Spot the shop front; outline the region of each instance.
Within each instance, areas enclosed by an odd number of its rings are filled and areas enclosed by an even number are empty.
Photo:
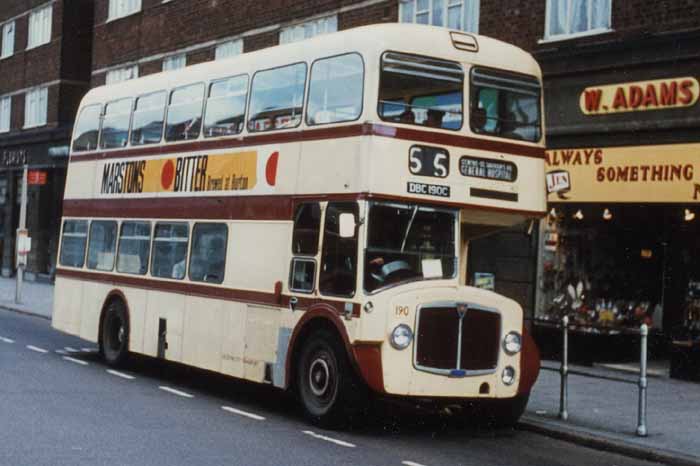
[[[650,351],[653,358],[673,357],[677,349],[672,342],[694,343],[700,329],[700,132],[687,130],[699,121],[698,99],[700,88],[695,78],[682,75],[619,83],[587,83],[585,76],[574,79],[561,89],[549,94],[561,120],[547,154],[548,216],[541,221],[535,313],[532,329],[546,357],[557,357],[561,346],[559,323],[565,314],[571,321],[571,358],[580,362],[633,361],[639,357],[639,327],[644,323],[651,328]],[[653,77],[654,70],[640,72]]]
[[[60,226],[61,204],[65,179],[68,150],[68,140],[53,142],[29,142],[3,146],[0,150],[0,243],[1,261],[0,270],[3,277],[14,276],[16,269],[15,243],[20,214],[23,173],[24,165],[28,167],[27,186],[27,229],[32,242],[32,248],[28,256],[25,278],[29,280],[51,280],[54,274]]]

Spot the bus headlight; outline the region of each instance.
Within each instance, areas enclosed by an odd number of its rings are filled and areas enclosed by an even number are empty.
[[[402,350],[408,347],[413,339],[413,335],[412,331],[409,326],[403,324],[399,324],[392,332],[390,338],[390,342],[393,347],[398,350]]]
[[[502,381],[505,385],[509,386],[513,384],[515,382],[516,376],[516,372],[514,368],[510,366],[506,366],[508,367],[505,367],[502,373]]]
[[[522,340],[521,335],[517,332],[513,331],[508,333],[505,337],[503,341],[503,347],[505,351],[508,355],[513,355],[521,351],[522,345]]]

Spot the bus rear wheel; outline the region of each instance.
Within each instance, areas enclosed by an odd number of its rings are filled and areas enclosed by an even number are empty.
[[[322,330],[311,335],[302,348],[300,355],[296,384],[298,395],[307,417],[313,424],[326,428],[340,428],[350,422],[357,410],[362,407],[364,387],[352,368],[345,351],[338,338],[328,331]]]
[[[123,303],[119,300],[113,300],[108,306],[105,312],[102,323],[100,345],[100,350],[106,362],[111,366],[116,367],[121,366],[125,363],[128,356],[129,328],[129,324],[126,309]]]

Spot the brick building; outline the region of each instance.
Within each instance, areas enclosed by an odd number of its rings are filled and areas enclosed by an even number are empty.
[[[34,278],[38,274],[51,275],[54,268],[60,220],[60,210],[72,124],[81,96],[89,89],[91,50],[92,2],[85,0],[5,0],[0,6],[0,125],[0,238],[2,254],[2,275],[7,276],[13,273],[15,260],[14,253],[15,231],[18,225],[20,183],[22,168],[26,163],[32,173],[33,183],[28,184],[28,207],[27,224],[34,246],[28,260],[28,278]]]

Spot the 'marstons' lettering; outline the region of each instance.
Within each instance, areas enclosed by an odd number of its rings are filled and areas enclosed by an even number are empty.
[[[104,164],[101,188],[101,193],[106,194],[115,194],[138,193],[143,192],[144,180],[144,173],[146,165],[146,161],[131,161],[127,162],[122,162],[108,163]]]

